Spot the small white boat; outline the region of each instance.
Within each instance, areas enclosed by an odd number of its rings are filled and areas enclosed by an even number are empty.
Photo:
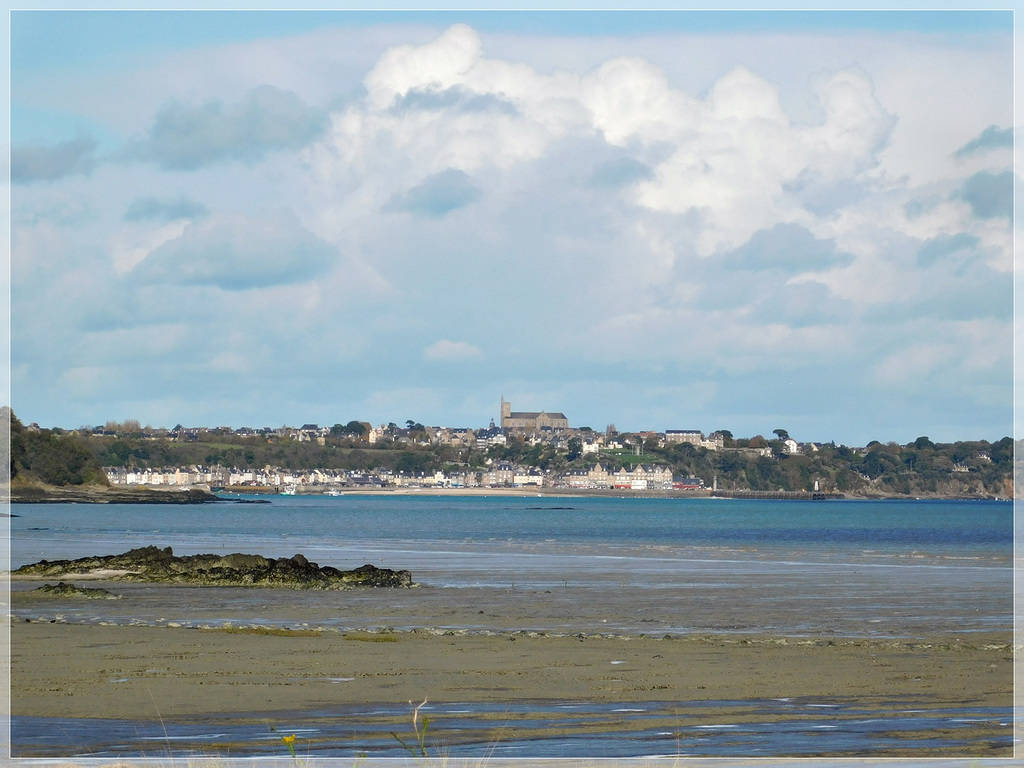
[[[280,495],[287,495],[292,496],[297,494],[297,486],[287,486],[280,491]]]

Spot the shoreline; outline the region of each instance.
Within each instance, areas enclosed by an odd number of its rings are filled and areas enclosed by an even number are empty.
[[[350,496],[423,496],[483,498],[490,497],[513,497],[659,499],[727,499],[735,501],[752,500],[831,501],[941,500],[952,501],[1012,501],[998,497],[923,495],[912,496],[873,494],[818,494],[810,492],[762,492],[746,490],[687,490],[647,489],[641,490],[601,488],[587,489],[538,487],[488,488],[411,487],[355,488],[324,489],[315,491],[300,489],[294,494],[284,494],[274,487],[231,486],[214,492],[207,486],[156,487],[152,486],[78,486],[56,487],[31,485],[0,489],[0,500],[13,504],[30,503],[121,504],[270,503],[265,499],[254,499],[249,497],[299,496],[308,498]]]

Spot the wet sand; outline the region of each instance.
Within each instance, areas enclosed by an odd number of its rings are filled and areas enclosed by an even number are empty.
[[[225,714],[257,717],[273,712],[303,712],[372,703],[393,706],[414,702],[511,702],[515,701],[678,702],[681,709],[702,702],[745,701],[787,698],[853,704],[862,710],[891,709],[895,700],[921,711],[1012,706],[1012,637],[1008,631],[945,633],[896,639],[821,635],[787,637],[734,633],[620,635],[610,631],[563,631],[552,614],[541,629],[526,631],[515,617],[551,614],[550,596],[493,592],[486,607],[495,629],[464,629],[479,614],[478,605],[452,605],[445,617],[437,600],[474,594],[472,590],[437,590],[430,600],[421,590],[373,591],[358,596],[368,616],[400,595],[403,618],[418,628],[400,631],[348,629],[319,625],[315,614],[325,606],[308,600],[338,599],[339,595],[209,588],[155,591],[157,601],[181,594],[194,606],[197,594],[207,596],[206,613],[232,616],[235,627],[229,632],[221,622],[183,626],[134,599],[76,601],[41,597],[17,590],[12,596],[17,617],[11,625],[11,703],[14,716],[164,720]],[[969,740],[968,757],[1008,755],[1007,728],[994,721],[983,721],[958,730],[957,738]],[[736,722],[736,710],[701,708],[701,723]],[[268,602],[238,606],[233,599],[258,593]],[[259,619],[268,612],[285,624],[269,625]],[[92,618],[76,624],[69,610]],[[128,585],[107,583],[122,593]],[[445,620],[463,629],[444,629]],[[905,754],[920,754],[909,744]]]
[[[582,638],[532,635],[449,635],[420,631],[385,634],[328,632],[265,634],[257,630],[235,631],[139,626],[98,626],[23,622],[12,626],[12,708],[15,715],[67,717],[152,718],[208,714],[317,709],[325,706],[372,702],[556,699],[607,701],[696,701],[804,697],[837,699],[851,697],[866,702],[904,696],[945,708],[966,702],[1001,708],[1011,706],[1012,654],[1009,636],[972,637],[970,644],[942,638],[910,642],[894,641],[762,638],[653,639],[591,636]]]

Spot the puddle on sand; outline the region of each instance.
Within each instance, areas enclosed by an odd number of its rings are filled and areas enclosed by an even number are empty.
[[[636,703],[544,702],[428,704],[420,712],[431,719],[427,748],[463,758],[497,755],[515,758],[695,756],[714,757],[829,755],[867,756],[910,752],[922,756],[950,750],[974,757],[980,748],[1012,747],[1012,710],[1008,708],[926,709],[916,702],[892,702],[890,706],[864,708],[856,703],[789,700]],[[129,721],[12,717],[12,757],[111,757],[280,756],[284,748],[279,734],[297,734],[296,751],[319,757],[405,757],[405,749],[392,734],[412,736],[409,707],[367,706],[324,711],[267,713],[258,718],[226,716],[158,723]]]

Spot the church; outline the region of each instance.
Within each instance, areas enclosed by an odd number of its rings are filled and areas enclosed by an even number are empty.
[[[546,428],[554,430],[569,428],[569,422],[563,413],[533,412],[512,412],[511,404],[502,397],[501,402],[501,428],[508,431],[529,433],[538,432]]]

